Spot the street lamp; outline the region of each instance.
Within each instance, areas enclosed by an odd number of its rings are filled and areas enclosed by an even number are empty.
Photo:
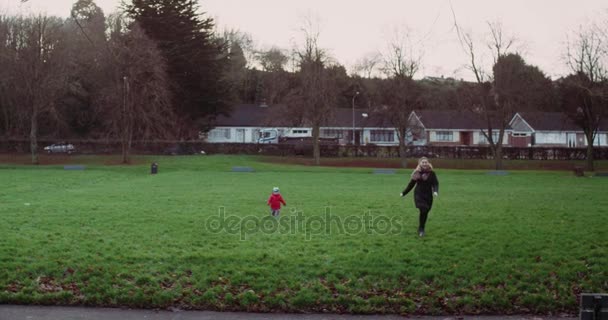
[[[359,91],[356,91],[356,92],[352,99],[352,142],[354,146],[355,144],[355,107],[355,98],[359,95]]]

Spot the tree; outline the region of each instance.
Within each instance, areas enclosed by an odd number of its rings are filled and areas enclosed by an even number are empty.
[[[587,169],[593,171],[594,165],[593,147],[599,125],[608,114],[608,35],[604,29],[594,25],[586,28],[581,27],[568,42],[567,51],[567,63],[573,74],[561,80],[559,86],[561,101],[560,105],[562,109],[584,132],[587,142]]]
[[[98,97],[97,105],[103,115],[107,134],[112,137],[118,137],[121,142],[123,163],[128,163],[133,139],[144,140],[170,138],[174,133],[171,129],[176,121],[171,108],[171,95],[169,88],[165,61],[156,45],[136,23],[130,24],[125,33],[122,26],[126,23],[120,19],[111,19],[114,23],[109,44],[109,54],[106,58],[107,72],[106,76],[107,82]]]
[[[44,14],[27,18],[21,17],[15,20],[15,32],[20,41],[15,48],[14,74],[15,92],[17,98],[24,110],[17,111],[27,119],[29,130],[30,147],[32,164],[38,164],[38,150],[39,120],[44,115],[53,117],[57,115],[56,108],[56,102],[63,92],[67,79],[66,65],[64,50],[62,43],[65,35],[62,31],[63,22],[60,18],[49,17]]]
[[[464,86],[461,90],[467,97],[460,100],[468,103],[464,107],[483,118],[486,124],[485,128],[480,128],[491,148],[495,162],[495,168],[500,171],[503,167],[502,160],[502,152],[504,133],[512,116],[511,104],[500,103],[508,100],[500,98],[499,94],[494,89],[495,82],[482,59],[483,56],[476,47],[476,42],[472,34],[462,30],[456,20],[456,16],[452,8],[455,27],[459,40],[464,52],[468,55],[469,61],[467,67],[473,73],[476,84]],[[486,46],[493,60],[493,67],[497,64],[500,58],[508,54],[517,43],[515,37],[505,34],[500,22],[488,22],[490,40],[486,41]],[[508,86],[508,80],[498,80]],[[495,140],[495,129],[497,136]]]
[[[498,126],[498,142],[489,136],[490,130],[488,130],[488,137],[496,143],[497,149],[496,155],[497,169],[502,168],[502,141],[504,137],[505,130],[513,116],[518,111],[539,109],[543,109],[552,102],[552,96],[553,86],[551,80],[546,77],[544,73],[534,66],[527,65],[523,59],[518,54],[506,54],[499,57],[493,68],[493,80],[492,87],[493,101],[485,104],[485,112],[492,111],[493,121],[488,123],[489,127],[493,124]]]
[[[262,67],[264,71],[271,72],[285,71],[285,66],[288,62],[289,58],[283,49],[277,47],[273,47],[265,51],[259,51],[257,54],[257,59]]]
[[[561,104],[562,109],[573,122],[583,130],[587,141],[587,170],[594,171],[594,164],[593,147],[595,139],[601,123],[605,118],[608,112],[608,80],[594,81],[584,73],[580,72],[569,76],[559,81],[559,90],[561,98]]]
[[[283,50],[277,47],[273,47],[265,51],[258,52],[257,59],[263,70],[260,74],[261,78],[261,97],[257,97],[260,103],[264,102],[269,105],[273,105],[282,102],[285,98],[289,89],[290,80],[289,82],[290,75],[286,72],[284,68],[288,60],[288,57]]]
[[[371,79],[375,71],[382,61],[382,55],[377,52],[372,52],[367,54],[362,58],[355,63],[354,69],[354,73],[364,78]]]
[[[250,87],[255,84],[250,82],[251,78],[249,73],[252,63],[255,58],[255,51],[253,41],[251,35],[237,30],[224,30],[220,36],[220,40],[224,42],[224,46],[228,51],[228,65],[225,72],[225,78],[231,89],[229,92],[232,96],[228,97],[227,101],[237,101],[242,102],[247,101],[250,94]]]
[[[17,22],[16,18],[2,15],[0,18],[0,65],[3,66],[0,70],[0,132],[6,136],[15,135],[18,125],[16,105],[15,86],[13,79],[15,72],[15,67],[18,39],[16,30],[17,26]]]
[[[403,168],[407,168],[407,149],[406,151],[408,133],[413,130],[412,124],[410,116],[414,110],[424,108],[424,103],[422,99],[423,90],[419,83],[408,77],[393,77],[386,80],[383,90],[382,98],[383,104],[379,111],[395,130],[399,141],[399,153],[401,160],[401,164]]]
[[[608,78],[608,33],[597,26],[582,27],[568,39],[566,51],[566,63],[572,72],[584,74],[592,82],[598,82]]]
[[[388,44],[387,49],[383,56],[384,64],[383,68],[388,77],[387,82],[382,91],[382,100],[383,106],[380,112],[389,120],[396,131],[399,141],[399,152],[403,168],[407,167],[406,138],[411,123],[409,117],[414,110],[422,106],[421,96],[422,92],[421,87],[412,79],[420,67],[422,56],[420,49],[414,47],[412,40],[412,36],[409,31],[403,32],[397,31],[394,36],[392,41]]]
[[[70,36],[66,40],[67,51],[69,64],[69,80],[67,89],[59,104],[64,118],[64,130],[69,134],[76,134],[80,136],[89,136],[96,130],[101,130],[101,124],[93,102],[102,82],[101,75],[106,66],[101,65],[102,55],[107,54],[106,21],[104,13],[92,0],[80,0],[73,4],[70,18],[66,22],[65,27]]]
[[[383,70],[387,76],[392,77],[409,78],[413,78],[420,68],[423,55],[422,51],[421,44],[415,45],[412,32],[407,28],[400,29],[396,29],[392,36],[392,38],[388,43],[387,47],[382,55],[383,63]]]
[[[300,48],[296,49],[299,65],[298,77],[300,85],[295,94],[292,95],[292,108],[302,109],[303,117],[312,127],[313,155],[316,166],[320,164],[320,148],[319,143],[320,131],[320,127],[331,115],[332,107],[335,105],[336,93],[334,86],[335,83],[331,77],[331,73],[327,69],[329,62],[326,52],[320,48],[318,42],[320,33],[316,28],[311,19],[308,19],[305,26],[301,29],[304,35],[304,43]]]
[[[494,80],[493,87],[496,101],[498,105],[504,105],[504,109],[509,111],[507,115],[510,118],[516,110],[546,109],[553,103],[553,83],[538,67],[526,64],[523,58],[517,54],[508,54],[499,57],[493,68],[493,76]]]
[[[174,110],[179,118],[179,123],[185,125],[180,132],[180,137],[197,136],[203,119],[213,119],[219,114],[227,113],[230,102],[230,87],[224,76],[226,69],[229,65],[229,54],[224,41],[215,37],[213,30],[214,26],[213,20],[198,13],[199,9],[196,0],[133,0],[131,4],[125,6],[126,11],[143,29],[148,36],[156,41],[168,65],[167,71],[170,81],[173,85],[171,89]]]

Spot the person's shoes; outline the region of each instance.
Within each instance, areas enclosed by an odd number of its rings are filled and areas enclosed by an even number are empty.
[[[424,237],[425,233],[424,230],[420,230],[419,233],[419,237]]]

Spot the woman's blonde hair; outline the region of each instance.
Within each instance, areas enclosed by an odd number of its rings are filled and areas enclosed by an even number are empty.
[[[422,169],[420,165],[420,163],[424,160],[426,160],[428,163],[430,169],[433,170],[433,166],[432,165],[428,159],[427,157],[423,157],[419,158],[417,166],[415,170],[416,171],[421,171]]]

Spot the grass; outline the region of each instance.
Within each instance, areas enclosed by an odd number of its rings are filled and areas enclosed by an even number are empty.
[[[60,166],[0,165],[0,303],[50,304],[163,308],[173,307],[214,310],[428,314],[526,313],[577,313],[580,292],[608,292],[608,240],[606,178],[576,178],[569,172],[520,171],[504,176],[487,175],[485,171],[436,170],[442,187],[430,216],[425,239],[416,236],[417,218],[411,195],[402,200],[398,195],[407,182],[409,171],[398,170],[396,175],[374,175],[366,168],[335,168],[272,164],[255,157],[235,156],[185,157],[138,157],[134,166],[104,166],[102,158],[81,156],[73,161],[88,164],[85,171],[66,171]],[[254,223],[271,223],[265,202],[273,186],[279,186],[288,204],[276,232],[265,232]],[[229,226],[234,232],[216,232],[208,220],[221,214],[241,221],[245,227]],[[363,231],[360,221],[365,215],[375,222],[392,219],[391,232],[385,232],[380,222]],[[301,230],[279,233],[296,216],[304,217]],[[255,173],[230,173],[231,166],[253,166]],[[149,162],[159,161],[159,175],[149,176]],[[330,211],[329,230],[320,225]],[[348,223],[340,228],[337,221]]]

